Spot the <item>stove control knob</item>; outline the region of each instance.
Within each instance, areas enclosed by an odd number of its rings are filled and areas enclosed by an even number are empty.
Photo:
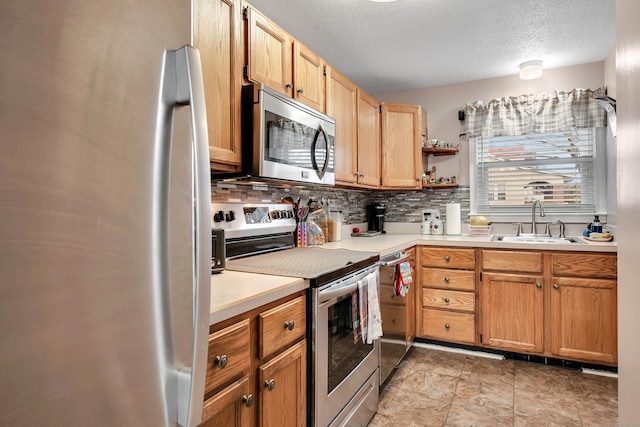
[[[270,214],[271,219],[279,219],[280,217],[280,212],[278,211],[271,211]]]
[[[221,210],[214,214],[214,222],[220,222],[224,220],[225,218],[224,212]]]
[[[230,210],[232,211],[228,211],[225,215],[225,220],[228,222],[234,221],[235,219],[235,215],[234,211]]]

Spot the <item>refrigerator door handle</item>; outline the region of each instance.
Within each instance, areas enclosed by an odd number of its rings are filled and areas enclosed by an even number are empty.
[[[152,243],[155,298],[156,334],[158,345],[158,361],[164,383],[162,388],[165,394],[168,421],[184,427],[196,426],[201,422],[204,393],[210,312],[211,242],[211,205],[210,166],[203,80],[198,50],[189,45],[175,51],[166,51],[159,105],[154,156],[153,205],[153,239]],[[193,304],[192,355],[191,366],[178,366],[173,350],[171,305],[170,301],[169,256],[169,197],[172,136],[174,109],[182,105],[190,105],[190,119],[193,149],[193,242],[194,257],[192,290],[193,294]]]

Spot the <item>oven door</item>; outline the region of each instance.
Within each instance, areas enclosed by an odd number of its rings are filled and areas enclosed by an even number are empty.
[[[373,344],[364,344],[360,338],[355,342],[352,324],[352,299],[357,287],[357,281],[378,267],[354,274],[351,278],[313,291],[316,317],[314,342],[315,388],[315,398],[314,417],[316,426],[327,426],[350,404],[355,407],[359,403],[351,401],[361,388],[366,386],[373,374],[377,372],[379,365],[379,340],[375,340]],[[375,403],[362,405],[370,407],[371,415],[377,410],[377,377],[375,383]]]
[[[264,88],[259,95],[260,103],[255,105],[258,111],[254,112],[254,117],[259,119],[259,123],[254,124],[255,130],[261,132],[257,139],[261,142],[260,151],[259,175],[264,177],[331,185],[335,183],[334,166],[334,147],[335,121],[331,118],[290,99],[286,99],[280,94]]]

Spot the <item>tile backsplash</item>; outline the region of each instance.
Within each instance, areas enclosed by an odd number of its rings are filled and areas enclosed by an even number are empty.
[[[468,186],[462,186],[452,189],[440,190],[390,191],[345,189],[333,187],[298,187],[286,188],[270,185],[231,184],[213,181],[212,186],[212,202],[226,202],[230,201],[259,203],[278,202],[284,197],[291,197],[296,200],[300,197],[303,204],[311,197],[315,199],[323,197],[329,200],[331,211],[343,211],[344,219],[346,224],[356,224],[366,222],[367,218],[366,206],[371,203],[383,203],[386,207],[385,222],[420,223],[422,219],[422,210],[427,209],[440,209],[442,219],[445,219],[445,205],[450,202],[460,203],[462,222],[468,222],[470,207]]]

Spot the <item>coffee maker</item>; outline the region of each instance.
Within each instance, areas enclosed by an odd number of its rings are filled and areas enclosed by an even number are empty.
[[[385,234],[384,227],[384,218],[386,207],[382,204],[373,203],[375,204],[369,204],[367,209],[368,213],[368,231],[377,231]]]

